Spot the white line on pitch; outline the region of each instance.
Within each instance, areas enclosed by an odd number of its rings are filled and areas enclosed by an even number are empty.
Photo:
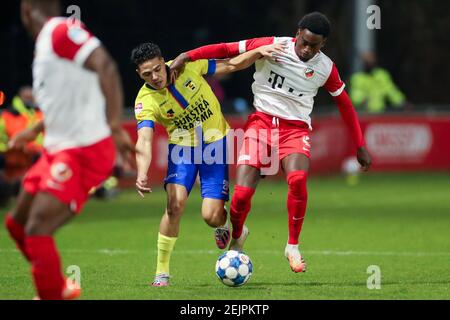
[[[429,256],[450,256],[450,252],[405,252],[383,251],[345,251],[323,250],[306,250],[301,253],[311,255],[325,255],[348,256],[410,256],[414,257]],[[59,252],[68,253],[87,253],[102,254],[111,256],[116,255],[141,254],[145,251],[132,250],[110,249],[87,250],[75,249],[64,249]],[[175,250],[176,254],[206,254],[215,255],[221,252],[218,250]],[[283,250],[249,250],[249,254],[255,253],[260,254],[269,254],[278,255],[283,254]],[[5,253],[18,252],[15,249],[0,249],[0,253]],[[150,252],[156,253],[155,249]]]

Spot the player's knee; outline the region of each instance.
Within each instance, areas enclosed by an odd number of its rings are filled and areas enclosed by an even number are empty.
[[[169,202],[167,208],[167,212],[168,216],[172,218],[179,217],[181,216],[184,210],[185,204],[183,201],[177,201],[179,200]]]
[[[226,216],[223,207],[216,207],[218,208],[213,208],[203,209],[202,214],[204,220],[210,227],[214,227],[214,228],[222,226],[226,223]]]
[[[299,199],[306,200],[307,196],[307,176],[308,176],[307,172],[303,171],[295,171],[289,174],[288,175],[287,180],[289,188],[289,193],[293,195],[295,197]]]

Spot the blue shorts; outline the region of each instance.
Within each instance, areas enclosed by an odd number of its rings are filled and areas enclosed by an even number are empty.
[[[229,201],[229,176],[227,160],[227,142],[226,137],[218,141],[197,147],[188,147],[171,144],[169,145],[168,164],[168,172],[165,181],[165,186],[168,184],[176,184],[184,186],[190,194],[196,179],[197,175],[200,175],[201,190],[202,198],[215,199]]]

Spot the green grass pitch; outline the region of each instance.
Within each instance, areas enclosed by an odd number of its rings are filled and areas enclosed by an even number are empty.
[[[286,184],[262,180],[254,199],[252,211],[247,222],[251,233],[246,244],[245,251],[254,263],[254,273],[249,282],[241,288],[228,288],[220,283],[214,273],[215,262],[221,251],[215,247],[213,232],[201,219],[199,189],[193,190],[181,226],[181,233],[171,260],[171,286],[167,288],[153,288],[149,286],[155,270],[157,232],[166,197],[160,188],[143,200],[133,191],[123,192],[117,199],[106,202],[91,200],[82,215],[59,232],[57,238],[65,269],[73,264],[80,267],[84,299],[147,299],[151,300],[208,299],[253,299],[257,300],[270,299],[300,300],[305,299],[450,299],[450,178],[448,174],[371,174],[363,176],[358,187],[347,186],[343,177],[311,178],[309,184],[309,206],[303,229],[301,250],[308,264],[308,271],[304,274],[293,274],[283,254],[287,236],[287,215],[285,207]],[[0,230],[0,299],[31,299],[34,295],[28,265],[17,251],[2,226]],[[373,264],[381,269],[381,289],[368,290],[367,279],[372,275],[366,270]],[[1,210],[0,216],[3,220],[6,210]]]

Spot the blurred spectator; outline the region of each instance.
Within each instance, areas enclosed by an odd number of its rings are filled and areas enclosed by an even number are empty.
[[[11,106],[9,107],[1,113],[1,122],[0,129],[2,129],[0,136],[0,141],[3,142],[0,150],[5,149],[5,140],[9,141],[13,136],[27,128],[31,127],[42,119],[42,114],[36,105],[33,95],[31,86],[25,86],[20,88],[18,95],[13,98]],[[29,153],[40,153],[43,148],[43,135],[40,135],[37,140],[28,145],[26,152]]]
[[[7,202],[8,197],[17,194],[22,176],[26,171],[39,157],[43,149],[43,137],[41,134],[37,140],[31,143],[23,150],[8,150],[8,143],[16,134],[33,125],[42,119],[42,114],[37,107],[32,92],[31,86],[25,86],[19,89],[18,95],[12,99],[12,103],[9,107],[1,111],[0,116],[0,181],[3,191],[0,202]]]
[[[388,107],[409,109],[410,105],[406,100],[405,96],[394,83],[389,72],[387,70],[377,66],[377,59],[375,53],[371,52],[365,52],[362,56],[364,70],[356,73],[351,76],[350,83],[350,96],[356,108],[362,109],[367,112],[372,113],[384,113]]]
[[[6,133],[6,127],[5,122],[0,112],[0,155],[5,153],[7,151],[8,147],[8,137]],[[0,169],[4,167],[4,158],[0,156]]]

